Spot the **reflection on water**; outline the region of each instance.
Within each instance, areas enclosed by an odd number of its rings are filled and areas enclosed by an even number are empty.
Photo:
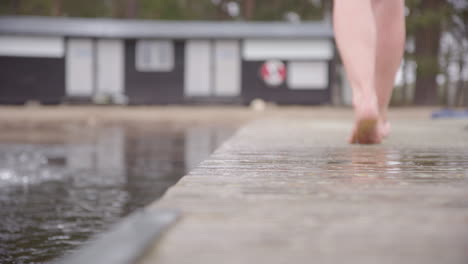
[[[136,209],[146,205],[158,198],[183,175],[205,158],[223,141],[233,133],[233,127],[190,125],[185,126],[166,124],[150,125],[117,125],[84,129],[76,127],[67,135],[65,130],[59,130],[46,145],[42,141],[25,143],[20,139],[13,143],[3,140],[0,144],[0,244],[0,263],[40,263],[47,262],[82,244],[91,235],[103,230],[111,224]],[[31,129],[26,135],[39,133]]]

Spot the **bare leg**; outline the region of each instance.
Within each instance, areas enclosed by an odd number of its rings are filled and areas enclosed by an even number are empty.
[[[390,128],[388,120],[388,107],[394,85],[396,74],[401,63],[404,50],[405,36],[404,0],[372,0],[373,10],[375,17],[375,22],[377,29],[377,45],[375,67],[375,87],[377,90],[377,94],[380,116],[379,124],[381,136],[388,136]]]
[[[372,0],[335,0],[334,13],[334,27],[338,46],[353,92],[353,102],[355,114],[355,126],[350,139],[350,143],[364,143],[366,144],[379,143],[381,139],[378,127],[379,113],[378,100],[374,83],[377,39],[376,26],[372,4]]]

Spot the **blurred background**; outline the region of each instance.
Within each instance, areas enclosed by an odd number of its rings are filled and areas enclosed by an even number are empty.
[[[407,28],[407,41],[405,59],[398,75],[397,84],[392,105],[425,105],[468,106],[467,82],[468,74],[468,0],[407,0],[406,4]],[[0,14],[11,16],[40,16],[130,19],[178,20],[241,21],[281,21],[291,23],[318,21],[331,22],[332,1],[312,0],[121,0],[84,0],[80,1],[66,0],[5,0],[0,2]],[[345,82],[340,81],[341,74],[337,74],[332,85],[339,86],[332,91],[331,102],[335,104],[349,104],[349,97]],[[340,73],[339,65],[335,70]]]
[[[263,110],[266,102],[291,105],[324,105],[342,106],[351,104],[351,91],[333,41],[332,20],[332,1],[312,0],[0,0],[0,104],[9,105],[0,109],[0,263],[47,263],[74,250],[121,218],[159,198],[184,175],[206,158],[244,123],[263,114],[245,107],[234,107],[226,105],[253,105],[254,110]],[[407,38],[405,57],[397,77],[392,106],[419,106],[468,107],[468,0],[406,0]],[[164,107],[96,107],[91,104],[160,105]],[[324,108],[316,116],[331,117],[340,109]],[[208,105],[217,104],[214,108],[166,106],[186,104]],[[309,108],[293,108],[295,112],[309,117]],[[343,115],[351,121],[351,111],[344,109],[335,116]],[[61,106],[65,103],[86,104],[82,107]],[[39,104],[51,104],[53,107],[35,107]]]

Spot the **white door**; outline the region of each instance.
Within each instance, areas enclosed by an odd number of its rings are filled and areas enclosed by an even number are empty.
[[[186,42],[185,55],[185,89],[184,94],[186,97],[209,96],[212,94],[212,67],[213,69],[212,60],[212,43],[208,40],[191,40]]]
[[[215,42],[215,80],[214,95],[226,97],[231,96],[236,96],[240,95],[241,80],[240,65],[240,50],[239,41],[231,40],[223,40]]]
[[[90,97],[93,95],[94,85],[94,56],[93,43],[92,39],[69,39],[67,43],[66,60],[66,92],[67,96],[76,97]]]
[[[97,40],[97,88],[96,95],[105,95],[121,97],[124,93],[124,45],[122,40],[112,40]]]

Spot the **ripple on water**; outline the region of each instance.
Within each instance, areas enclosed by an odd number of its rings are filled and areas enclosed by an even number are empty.
[[[75,137],[48,144],[34,143],[0,143],[0,263],[46,263],[86,242],[90,236],[103,230],[137,208],[144,206],[158,198],[188,170],[204,159],[223,141],[234,132],[234,127],[193,125],[185,126],[155,123],[151,125],[96,127],[86,132],[87,137],[78,142]],[[30,134],[38,133],[31,129]]]

